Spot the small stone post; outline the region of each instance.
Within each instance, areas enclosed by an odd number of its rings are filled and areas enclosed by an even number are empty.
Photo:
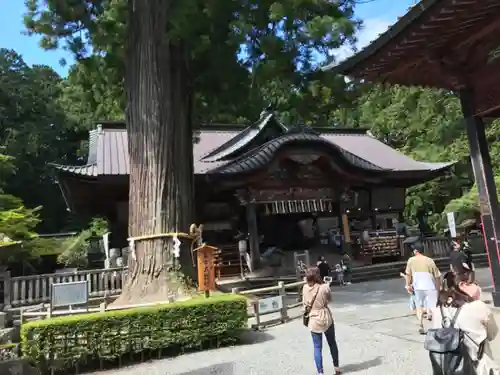
[[[4,305],[4,310],[7,310],[12,308],[11,294],[12,287],[11,282],[11,273],[9,270],[5,270],[0,277],[3,283],[3,287],[4,299],[3,303]]]

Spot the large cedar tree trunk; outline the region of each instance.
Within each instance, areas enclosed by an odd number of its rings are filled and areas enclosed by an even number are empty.
[[[126,113],[130,164],[129,219],[129,237],[170,232],[187,232],[192,221],[193,207],[193,159],[190,93],[188,81],[187,52],[181,42],[168,37],[169,20],[175,0],[129,0],[129,35],[126,62],[127,69],[125,82],[128,104]],[[180,261],[175,260],[172,253],[172,238],[136,241],[135,246],[136,261],[130,263],[129,280],[116,304],[143,302],[166,301],[171,294],[178,295],[185,292],[184,280],[178,270],[179,262],[183,267],[182,272],[189,276],[192,271],[189,246],[184,246]]]

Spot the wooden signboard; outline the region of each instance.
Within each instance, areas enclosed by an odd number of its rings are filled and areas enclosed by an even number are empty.
[[[215,278],[215,273],[214,254],[217,248],[206,244],[202,244],[202,245],[194,250],[197,252],[198,278],[198,287],[199,291],[216,291]]]

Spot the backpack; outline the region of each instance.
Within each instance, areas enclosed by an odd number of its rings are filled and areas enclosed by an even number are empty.
[[[458,308],[451,321],[444,314],[442,306],[440,306],[442,321],[442,328],[428,329],[425,339],[424,348],[429,351],[429,355],[433,372],[434,375],[477,375],[474,362],[471,358],[467,349],[464,343],[464,332],[455,326],[456,321],[462,307]]]

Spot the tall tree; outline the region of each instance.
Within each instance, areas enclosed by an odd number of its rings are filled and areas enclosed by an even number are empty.
[[[57,231],[64,223],[65,205],[47,162],[75,163],[74,155],[79,143],[75,133],[77,129],[69,122],[57,101],[61,91],[61,79],[51,68],[44,66],[28,66],[15,51],[0,48],[0,145],[6,154],[14,157],[12,163],[16,172],[10,176],[3,187],[6,192],[20,197],[29,207],[42,206],[47,207],[40,213],[42,221],[39,226],[40,231],[50,232]]]
[[[249,1],[210,1],[206,2],[162,0],[78,0],[70,2],[59,0],[27,0],[26,26],[30,32],[42,34],[45,48],[55,48],[62,42],[81,59],[94,52],[100,53],[115,64],[117,71],[124,71],[127,102],[127,126],[129,137],[130,173],[129,233],[132,237],[187,230],[192,220],[193,185],[192,116],[207,113],[202,106],[193,109],[193,102],[233,111],[248,99],[252,92],[251,81],[260,86],[272,78],[291,85],[290,90],[304,86],[303,79],[313,68],[311,62],[316,53],[326,54],[350,40],[357,24],[353,19],[353,1],[333,2],[327,0]],[[135,242],[136,264],[120,302],[165,299],[167,295],[181,288],[178,271],[172,262],[172,241],[162,238]],[[190,265],[188,255],[182,264]]]
[[[133,237],[179,231],[187,231],[193,219],[193,168],[190,78],[188,74],[188,52],[182,40],[172,36],[165,36],[165,31],[172,32],[170,20],[174,11],[173,1],[149,0],[130,0],[129,5],[129,29],[127,69],[125,84],[128,103],[126,115],[129,147],[130,171],[129,216],[129,235]],[[122,300],[140,299],[165,300],[167,295],[177,293],[182,286],[174,268],[171,239],[159,238],[138,242],[135,251],[137,262]]]

